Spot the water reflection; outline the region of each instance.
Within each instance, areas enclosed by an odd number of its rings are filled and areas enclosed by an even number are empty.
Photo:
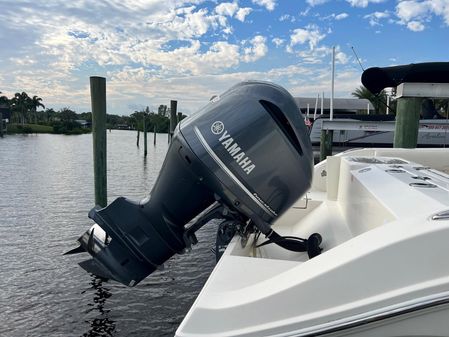
[[[92,275],[92,279],[90,283],[93,286],[89,289],[94,289],[95,291],[93,299],[93,303],[87,303],[91,308],[86,311],[86,313],[89,313],[97,311],[97,316],[85,322],[90,323],[90,328],[88,332],[85,333],[81,336],[88,337],[113,336],[113,332],[114,332],[116,328],[115,321],[110,319],[108,316],[110,310],[105,308],[106,299],[112,295],[108,288],[103,287],[103,279]]]
[[[143,161],[143,174],[146,175],[148,174],[148,168],[147,161],[147,157],[144,156]]]

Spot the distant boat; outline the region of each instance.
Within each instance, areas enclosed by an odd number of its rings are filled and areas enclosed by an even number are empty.
[[[345,130],[335,130],[333,136],[333,144],[337,145],[360,146],[392,146],[394,138],[394,131],[385,131],[385,129],[394,130],[395,119],[394,115],[338,115],[332,119],[336,122],[360,122],[357,128],[349,128]],[[445,119],[423,119],[419,121],[418,147],[449,145],[449,121]],[[327,116],[319,116],[313,123],[310,132],[310,138],[313,145],[319,145],[323,121],[330,118]]]

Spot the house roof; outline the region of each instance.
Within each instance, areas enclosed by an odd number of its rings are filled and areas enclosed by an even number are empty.
[[[90,124],[91,123],[85,120],[76,120],[74,121],[82,125]]]

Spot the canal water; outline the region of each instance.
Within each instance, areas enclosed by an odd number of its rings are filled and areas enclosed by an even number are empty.
[[[188,255],[177,255],[167,262],[164,270],[156,272],[132,289],[113,282],[103,282],[82,270],[77,263],[87,258],[87,254],[63,256],[64,252],[75,247],[75,240],[93,224],[86,214],[94,205],[92,149],[92,138],[91,134],[72,136],[40,134],[36,135],[8,135],[0,141],[0,336],[172,336],[196,297],[214,266],[215,258],[212,252],[216,230],[213,225],[205,226],[198,234],[199,242]],[[138,201],[148,194],[154,184],[168,147],[166,134],[157,134],[157,145],[153,146],[153,135],[149,134],[148,157],[144,159],[142,137],[140,149],[136,145],[136,132],[114,130],[108,133],[108,203],[121,195]]]

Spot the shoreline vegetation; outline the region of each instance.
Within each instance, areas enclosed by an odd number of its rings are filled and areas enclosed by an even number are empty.
[[[45,108],[41,98],[37,96],[30,97],[25,91],[21,93],[17,93],[11,98],[0,94],[0,109],[7,126],[7,134],[28,134],[43,133],[73,135],[83,134],[91,132],[92,118],[92,112],[87,112],[77,113],[68,107],[65,107],[57,111],[51,108]],[[160,105],[157,112],[150,111],[149,107],[135,112],[128,116],[122,116],[111,114],[106,114],[106,129],[135,130],[144,131],[143,123],[146,121],[146,130],[153,132],[165,133],[169,132],[170,118],[170,109],[165,105]],[[177,116],[179,121],[183,119],[187,116],[179,112]],[[44,109],[38,111],[38,107]]]
[[[7,134],[40,134],[44,133],[51,134],[56,134],[75,135],[88,133],[92,132],[90,128],[75,128],[71,130],[65,130],[64,132],[60,132],[52,126],[48,125],[34,124],[26,124],[22,125],[20,124],[12,123],[8,125],[7,130]]]

